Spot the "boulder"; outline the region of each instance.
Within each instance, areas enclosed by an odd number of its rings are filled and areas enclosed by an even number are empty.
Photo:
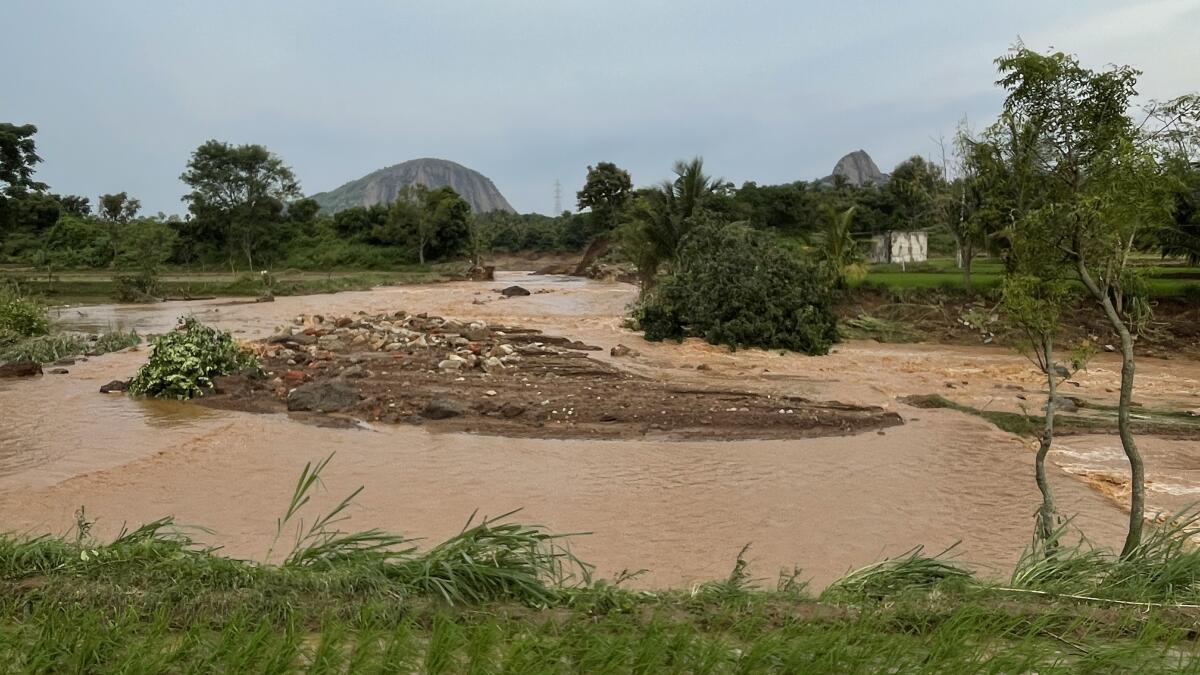
[[[363,378],[367,377],[367,373],[361,365],[351,365],[343,370],[340,374],[342,378]]]
[[[13,362],[0,365],[0,378],[18,378],[31,377],[43,374],[42,366],[38,363],[28,362]]]
[[[332,381],[324,381],[301,385],[290,392],[287,398],[287,407],[289,411],[303,411],[336,412],[351,408],[358,404],[359,394],[354,387],[340,382]]]
[[[116,392],[118,393],[128,391],[128,381],[114,380],[106,384],[101,386],[99,390],[100,393],[112,393]]]
[[[507,297],[528,296],[532,293],[526,289],[522,287],[514,285],[505,288],[500,291],[503,296]]]
[[[610,355],[613,357],[623,357],[635,354],[634,350],[622,344],[619,344],[610,349]]]
[[[422,411],[422,416],[428,419],[438,420],[461,416],[465,413],[463,407],[458,403],[449,399],[439,398],[431,401]]]

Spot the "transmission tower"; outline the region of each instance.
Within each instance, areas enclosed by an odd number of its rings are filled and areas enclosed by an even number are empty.
[[[554,186],[554,215],[557,216],[563,212],[562,206],[561,185],[560,181],[556,179]]]

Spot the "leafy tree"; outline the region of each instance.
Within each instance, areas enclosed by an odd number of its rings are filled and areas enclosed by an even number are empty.
[[[125,191],[120,193],[100,195],[98,203],[98,214],[100,218],[106,221],[123,224],[129,222],[136,217],[141,205],[139,200],[129,197]]]
[[[17,125],[10,123],[0,123],[0,238],[7,239],[9,234],[21,227],[30,228],[40,231],[52,226],[61,211],[61,206],[51,197],[40,194],[48,187],[44,184],[33,180],[34,166],[43,160],[37,155],[34,137],[38,129],[33,124]]]
[[[51,195],[60,205],[62,213],[79,218],[85,218],[91,216],[91,209],[89,197],[74,195]]]
[[[310,198],[302,198],[287,205],[287,216],[293,222],[299,225],[308,225],[315,222],[320,212],[320,206],[318,202]]]
[[[1128,266],[1140,230],[1163,228],[1170,220],[1170,201],[1154,137],[1128,116],[1139,72],[1129,67],[1112,67],[1099,72],[1083,67],[1075,57],[1060,53],[1045,55],[1020,47],[997,60],[1001,85],[1007,93],[1002,115],[990,133],[1001,140],[993,144],[1011,182],[1034,190],[1010,189],[1017,212],[1046,225],[1038,247],[1041,256],[1058,257],[1069,266],[1101,310],[1119,339],[1122,364],[1118,416],[1119,436],[1131,470],[1131,511],[1123,555],[1130,555],[1140,545],[1145,509],[1145,482],[1143,462],[1131,431],[1130,412],[1135,371],[1134,337],[1148,317],[1148,306],[1138,292],[1144,287]]]
[[[638,266],[643,291],[652,287],[660,266],[674,258],[683,240],[723,184],[704,173],[702,159],[698,157],[688,161],[677,161],[674,166],[675,179],[664,181],[656,188],[639,191],[631,208],[631,220],[620,234],[621,247],[627,257]]]
[[[390,215],[390,206],[381,204],[377,204],[369,207],[352,207],[337,212],[333,217],[332,225],[337,234],[343,237],[364,240],[377,235],[377,228],[387,226]]]
[[[594,233],[600,234],[609,232],[616,227],[619,215],[628,202],[633,188],[630,173],[610,162],[600,162],[594,167],[589,165],[585,184],[577,194],[577,202],[580,210],[591,209]]]
[[[821,221],[820,206],[823,202],[818,191],[801,181],[789,184],[760,186],[753,182],[746,182],[733,196],[733,209],[729,217],[748,221],[752,226],[805,235],[812,233]]]
[[[419,261],[423,264],[428,256],[433,259],[443,259],[460,255],[467,249],[471,234],[471,224],[472,212],[469,204],[464,200],[449,185],[428,192],[424,195],[423,212],[417,232],[417,246]]]
[[[634,315],[648,340],[680,339],[693,334],[710,342],[736,348],[748,346],[788,349],[809,354],[824,354],[838,338],[831,285],[824,271],[789,253],[774,234],[741,224],[726,224],[702,215],[687,237],[670,272],[657,287],[643,295],[643,302]]]
[[[838,289],[845,289],[849,280],[860,280],[868,274],[863,262],[864,256],[858,241],[854,238],[852,228],[856,207],[851,207],[842,211],[838,211],[826,203],[823,208],[825,226],[818,236],[817,255],[819,260],[828,267]]]
[[[133,300],[148,296],[154,297],[160,295],[160,284],[159,279],[162,267],[171,257],[178,242],[178,236],[174,229],[167,223],[152,219],[139,219],[129,223],[122,234],[117,251],[116,264],[123,269],[134,270],[136,274],[117,277],[118,287],[123,290],[121,300]]]
[[[228,252],[231,264],[236,250],[244,255],[250,270],[254,268],[254,256],[261,248],[278,242],[278,225],[282,221],[283,205],[287,200],[301,196],[300,187],[291,169],[278,157],[260,145],[233,145],[210,139],[194,151],[181,180],[192,189],[184,198],[194,219],[204,224],[197,232],[219,236],[221,241],[212,243]]]
[[[38,128],[33,124],[17,125],[10,123],[0,123],[0,182],[5,183],[4,192],[8,197],[23,191],[39,192],[48,188],[45,184],[33,180],[34,166],[43,160],[37,155],[34,137]]]
[[[46,233],[44,237],[45,253],[43,263],[47,268],[96,267],[106,267],[112,260],[112,250],[105,228],[92,219],[85,219],[64,215]]]

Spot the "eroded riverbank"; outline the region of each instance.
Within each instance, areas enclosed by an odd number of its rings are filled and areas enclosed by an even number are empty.
[[[472,511],[495,514],[524,506],[522,520],[541,522],[558,532],[592,532],[572,545],[605,576],[625,568],[650,570],[640,583],[653,586],[679,585],[726,574],[740,546],[751,541],[752,572],[763,578],[796,564],[819,585],[863,563],[922,544],[934,550],[960,541],[963,559],[987,569],[1007,570],[1028,541],[1037,500],[1027,444],[977,418],[948,410],[917,410],[897,403],[898,396],[940,391],[972,405],[1012,409],[1036,405],[1037,377],[1020,357],[999,349],[848,343],[822,359],[753,350],[733,353],[701,343],[647,344],[621,327],[623,309],[635,294],[629,285],[507,275],[495,284],[453,283],[280,300],[251,306],[217,301],[143,307],[94,307],[64,312],[63,319],[78,327],[120,326],[146,332],[167,331],[184,312],[248,338],[265,338],[299,314],[408,311],[532,327],[602,347],[594,358],[613,363],[606,351],[620,342],[634,346],[640,354],[619,362],[622,369],[657,382],[743,388],[760,393],[883,407],[904,417],[904,426],[852,436],[790,440],[553,440],[429,432],[421,427],[385,426],[370,430],[317,428],[276,416],[212,410],[192,405],[98,395],[99,384],[130,375],[145,357],[145,351],[110,355],[74,366],[68,375],[0,385],[5,422],[0,432],[0,506],[6,530],[65,532],[82,504],[101,534],[167,514],[214,530],[200,539],[221,544],[234,556],[264,556],[302,464],[337,450],[320,507],[365,484],[350,525],[383,528],[438,540],[458,530]],[[1119,543],[1123,518],[1111,501],[1064,470],[1053,475],[1061,506],[1096,542]],[[1191,409],[1196,402],[1196,363],[1145,361],[1139,372],[1138,399]],[[1190,446],[1147,441],[1151,484],[1189,486],[1200,451]],[[1120,473],[1107,454],[1093,466],[1085,454],[1116,439],[1077,437],[1065,442],[1062,463],[1074,474],[1084,466]],[[1103,398],[1115,382],[1116,367],[1102,357],[1080,381],[1079,395]],[[503,300],[493,290],[516,281],[542,294]],[[1152,503],[1170,508],[1188,498],[1185,490],[1153,492]]]

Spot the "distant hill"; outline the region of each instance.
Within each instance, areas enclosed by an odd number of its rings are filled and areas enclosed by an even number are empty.
[[[418,184],[431,188],[450,186],[467,202],[476,214],[496,211],[516,212],[489,178],[473,170],[451,161],[431,158],[422,158],[408,161],[373,172],[361,178],[349,182],[333,190],[310,195],[325,212],[333,213],[350,207],[392,203],[402,187]]]
[[[836,176],[842,176],[849,185],[860,187],[887,184],[890,175],[882,173],[868,153],[860,149],[843,156],[836,164],[831,175],[821,180],[821,182],[830,185],[834,184]]]

